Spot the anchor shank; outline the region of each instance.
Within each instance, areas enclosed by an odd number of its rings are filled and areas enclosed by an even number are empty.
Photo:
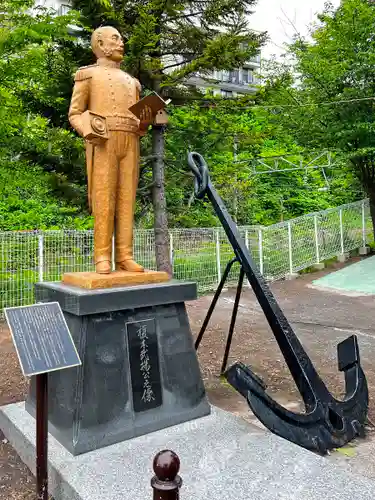
[[[220,197],[209,180],[207,186],[206,193],[214,208],[222,224],[227,236],[260,304],[281,350],[291,373],[307,407],[315,406],[316,398],[314,394],[318,388],[321,394],[328,392],[324,384],[318,375],[310,359],[292,329],[287,319],[278,305],[271,291],[259,271],[240,235],[236,226],[226,209]],[[314,385],[314,392],[311,386],[312,381]]]

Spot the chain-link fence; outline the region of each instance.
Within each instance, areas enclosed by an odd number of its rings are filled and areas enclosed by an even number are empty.
[[[368,200],[358,202],[304,216],[267,227],[240,227],[240,232],[261,272],[268,281],[276,280],[309,267],[315,264],[363,246],[373,240],[373,235]],[[92,259],[93,247],[93,233],[89,231],[69,231],[21,232],[0,232],[0,312],[5,307],[29,304],[33,302],[33,285],[39,281],[59,281],[65,272],[73,272],[94,270]],[[215,290],[227,263],[233,256],[233,251],[222,228],[195,229],[171,229],[170,234],[170,245],[175,279],[196,281],[200,293]],[[156,269],[153,230],[136,230],[134,240],[134,252],[136,260],[149,269]],[[230,275],[230,283],[235,283],[239,272],[238,265],[234,265]]]

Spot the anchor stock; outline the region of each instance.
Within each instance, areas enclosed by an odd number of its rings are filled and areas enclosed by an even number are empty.
[[[245,397],[251,410],[270,431],[305,448],[326,454],[328,450],[343,446],[357,436],[364,437],[368,406],[368,390],[366,378],[361,366],[357,338],[353,335],[338,345],[338,366],[345,376],[345,398],[340,402],[329,392],[273,295],[270,289],[257,267],[224,204],[211,182],[206,162],[199,153],[191,152],[188,156],[188,164],[195,176],[195,194],[198,199],[208,197],[222,225],[235,254],[235,258],[228,265],[196,342],[198,348],[233,262],[238,261],[241,267],[240,278],[223,362],[222,371],[225,370],[237,312],[236,304],[239,299],[245,274],[264,313],[304,402],[306,413],[291,412],[279,404],[266,393],[266,387],[262,380],[247,366],[242,363],[236,363],[224,373],[225,378],[239,393]]]

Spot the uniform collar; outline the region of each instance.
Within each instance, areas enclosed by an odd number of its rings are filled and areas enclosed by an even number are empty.
[[[106,67],[115,68],[120,68],[120,62],[113,61],[104,57],[102,58],[97,59],[97,65]]]

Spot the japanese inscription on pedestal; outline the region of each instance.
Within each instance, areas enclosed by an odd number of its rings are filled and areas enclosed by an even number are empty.
[[[159,362],[157,338],[155,320],[151,319],[126,324],[128,337],[129,353],[131,373],[131,378],[133,401],[133,407],[135,412],[145,411],[162,405],[162,397]]]

